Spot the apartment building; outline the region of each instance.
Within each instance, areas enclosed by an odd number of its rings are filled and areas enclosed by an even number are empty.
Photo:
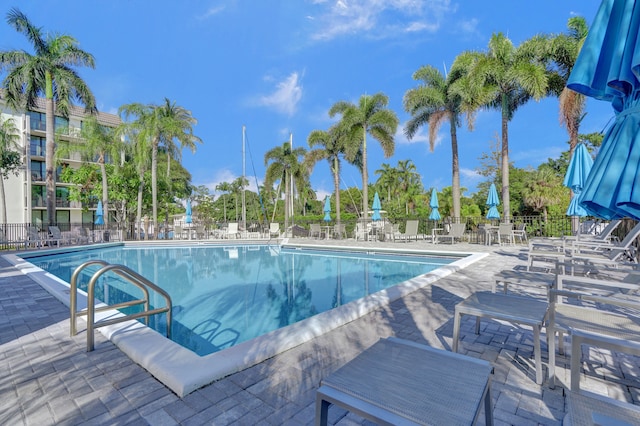
[[[23,168],[18,176],[11,175],[4,181],[8,223],[47,223],[45,177],[46,129],[45,106],[44,99],[39,100],[36,107],[25,113],[13,111],[0,98],[0,112],[3,119],[12,118],[20,133],[19,144],[23,159]],[[81,203],[69,200],[69,184],[61,182],[57,172],[56,177],[56,222],[61,225],[68,224],[93,224],[95,219],[95,206],[84,212]],[[77,141],[80,137],[83,121],[87,116],[82,107],[71,106],[68,118],[55,115],[56,138],[64,140],[72,138]],[[114,127],[121,123],[117,115],[100,112],[97,117],[98,121],[105,126]],[[59,172],[63,166],[78,167],[82,164],[80,154],[76,153],[63,160],[57,171]]]

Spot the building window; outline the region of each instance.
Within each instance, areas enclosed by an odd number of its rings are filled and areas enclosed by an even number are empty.
[[[68,188],[64,187],[57,187],[56,190],[56,207],[70,207],[69,192]]]
[[[46,174],[46,169],[45,162],[41,161],[31,161],[31,177],[32,181],[40,182],[44,181],[44,178]]]
[[[32,135],[30,141],[30,156],[40,156],[44,157],[46,153],[46,138],[41,137]]]
[[[40,112],[28,111],[27,113],[30,117],[30,129],[33,130],[46,131],[46,114]]]
[[[69,134],[69,119],[57,116],[55,118],[55,132],[58,133],[65,134]]]
[[[32,185],[31,191],[32,197],[32,207],[36,208],[37,207],[46,207],[44,200],[46,199],[46,187],[41,185]]]

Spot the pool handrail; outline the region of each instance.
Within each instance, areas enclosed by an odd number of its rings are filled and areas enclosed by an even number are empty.
[[[168,293],[144,277],[124,265],[110,264],[101,260],[91,260],[80,265],[71,276],[70,309],[70,336],[77,334],[77,316],[87,315],[87,352],[94,350],[94,329],[105,326],[143,317],[147,326],[149,316],[162,313],[166,313],[167,324],[166,337],[171,338],[172,302]],[[137,287],[144,293],[144,298],[100,307],[95,307],[95,284],[100,277],[109,271],[113,272]],[[82,270],[91,265],[102,265],[102,268],[95,272],[89,281],[87,295],[87,308],[77,312],[77,280]],[[104,311],[140,305],[144,303],[144,311],[106,320],[95,321],[95,313]],[[159,308],[149,309],[149,288],[164,297],[166,306]]]

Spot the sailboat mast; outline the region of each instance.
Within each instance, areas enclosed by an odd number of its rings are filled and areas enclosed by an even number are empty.
[[[291,224],[293,227],[294,223],[294,196],[295,192],[294,185],[294,177],[292,172],[290,175],[290,192],[289,203],[290,205],[288,206],[290,214],[291,220]],[[292,132],[290,132],[290,146],[292,153],[293,151]]]
[[[246,193],[244,185],[246,176],[246,168],[245,145],[246,136],[245,138],[246,126],[243,125],[242,128],[242,227],[245,232],[247,230],[246,225]]]

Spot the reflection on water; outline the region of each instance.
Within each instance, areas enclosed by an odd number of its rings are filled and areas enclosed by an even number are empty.
[[[409,256],[285,249],[274,250],[267,246],[196,246],[192,247],[158,247],[132,248],[116,247],[57,255],[35,257],[26,260],[68,282],[75,268],[88,260],[100,259],[110,263],[123,264],[141,274],[170,293],[174,307],[172,334],[173,340],[200,355],[206,355],[256,337],[387,288],[452,262],[454,258],[430,258],[419,256]],[[106,273],[96,285],[96,297],[106,303],[112,304],[141,297],[140,290],[124,282],[114,274]],[[150,326],[163,334],[166,329],[165,315],[157,315],[150,319]],[[85,290],[90,277],[100,266],[86,268],[79,281],[80,287]],[[163,298],[152,295],[151,303],[161,307],[164,302]]]

